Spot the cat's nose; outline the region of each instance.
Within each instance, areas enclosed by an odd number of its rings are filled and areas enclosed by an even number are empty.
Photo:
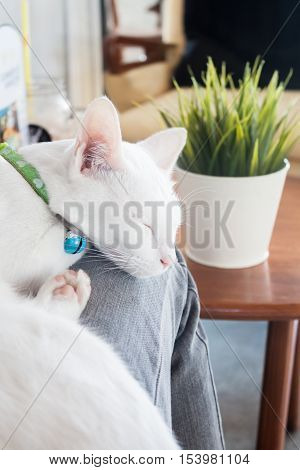
[[[170,256],[165,256],[161,258],[160,261],[164,268],[165,268],[171,265],[172,263],[173,265],[173,262]]]

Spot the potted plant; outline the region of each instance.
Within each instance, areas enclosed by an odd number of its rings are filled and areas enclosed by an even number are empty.
[[[175,83],[178,96],[178,113],[172,113],[164,109],[158,109],[167,127],[182,126],[188,130],[187,143],[177,163],[176,176],[178,193],[186,209],[186,253],[193,260],[209,266],[228,268],[240,268],[249,267],[260,263],[267,259],[269,252],[269,245],[278,208],[289,164],[286,158],[289,151],[296,139],[295,134],[297,123],[291,116],[290,109],[280,116],[278,111],[280,98],[286,86],[289,76],[284,83],[280,81],[276,70],[264,91],[259,88],[259,84],[263,63],[258,57],[252,67],[246,63],[243,77],[236,86],[231,75],[227,73],[225,64],[222,65],[222,71],[218,73],[212,59],[209,58],[206,72],[202,74],[202,87],[191,73],[193,89],[189,95]]]

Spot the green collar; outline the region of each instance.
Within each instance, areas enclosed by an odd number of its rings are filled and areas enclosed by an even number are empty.
[[[8,144],[4,143],[0,143],[0,155],[18,171],[21,175],[29,184],[33,189],[43,200],[47,204],[49,204],[49,198],[47,190],[45,184],[36,168],[25,160],[23,156],[14,151]]]
[[[19,154],[9,147],[9,145],[5,143],[0,143],[0,154],[7,162],[13,166],[47,205],[49,204],[49,196],[45,184],[36,168],[25,160],[22,155]],[[82,253],[85,249],[87,245],[87,240],[85,236],[80,234],[80,231],[73,227],[64,220],[60,216],[56,215],[64,224],[67,232],[64,242],[64,252],[72,255]]]

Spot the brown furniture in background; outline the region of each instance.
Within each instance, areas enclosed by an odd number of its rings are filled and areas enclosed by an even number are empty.
[[[300,311],[300,179],[289,178],[286,184],[272,240],[269,260],[256,267],[239,270],[223,270],[203,266],[187,259],[188,265],[197,283],[202,305],[202,318],[217,320],[241,320],[268,321],[268,333],[257,442],[257,449],[284,449],[287,426],[292,432],[300,427],[300,330],[299,325]]]
[[[107,10],[111,12],[111,31],[108,32],[104,39],[104,64],[107,71],[113,74],[119,74],[144,65],[167,60],[166,59],[166,52],[175,46],[168,44],[163,44],[162,35],[159,27],[156,35],[150,36],[146,36],[123,34],[119,32],[119,19],[117,6],[115,0],[107,0]],[[141,60],[133,61],[129,63],[123,63],[123,53],[126,48],[133,48],[140,47],[144,51]],[[161,24],[161,13],[160,2],[150,8],[149,11],[153,11],[158,14],[158,26]]]
[[[153,4],[148,10],[141,7],[140,2],[136,2],[137,15],[134,19],[130,17],[130,12],[125,9],[118,0],[102,0],[104,4],[104,53],[105,71],[104,75],[105,91],[121,113],[138,104],[149,102],[149,97],[154,98],[160,96],[170,90],[173,71],[180,58],[184,46],[183,19],[184,0],[164,0]]]
[[[114,74],[118,74],[141,66],[166,60],[166,53],[172,46],[163,43],[161,36],[128,36],[119,34],[115,35],[111,34],[104,38],[104,59],[105,69]],[[128,63],[123,62],[123,50],[130,47],[141,47],[144,52],[143,60],[135,61]]]

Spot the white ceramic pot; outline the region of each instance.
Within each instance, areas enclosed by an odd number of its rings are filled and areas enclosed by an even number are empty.
[[[185,251],[189,258],[204,265],[222,268],[244,268],[256,265],[266,260],[269,254],[269,245],[287,173],[290,166],[286,160],[284,168],[276,172],[267,175],[250,177],[219,177],[195,174],[176,167],[177,192],[186,210],[186,232]]]

